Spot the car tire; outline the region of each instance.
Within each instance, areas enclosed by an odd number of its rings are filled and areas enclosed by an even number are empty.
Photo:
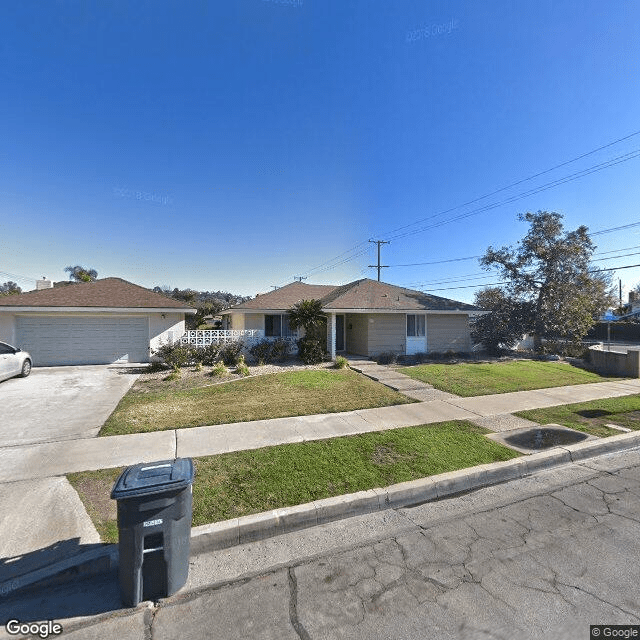
[[[32,364],[30,360],[26,359],[23,363],[22,367],[21,372],[18,377],[24,377],[22,378],[29,376],[30,372],[31,372]]]

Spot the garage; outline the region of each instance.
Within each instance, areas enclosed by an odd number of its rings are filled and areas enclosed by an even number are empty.
[[[118,278],[111,277],[86,283],[66,284],[54,287],[49,280],[47,286],[41,285],[34,291],[0,297],[0,340],[29,352],[35,366],[82,365],[106,364],[130,362],[149,362],[153,357],[151,353],[162,344],[171,343],[183,336],[185,329],[185,314],[195,314],[195,309],[158,293]]]
[[[44,316],[17,316],[17,342],[32,355],[34,362],[41,366],[80,364],[107,364],[117,362],[140,362],[147,361],[149,357],[149,332],[148,319],[144,317],[108,317],[68,316],[64,317]]]

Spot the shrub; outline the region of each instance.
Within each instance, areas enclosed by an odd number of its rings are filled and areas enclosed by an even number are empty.
[[[171,344],[162,344],[155,350],[153,350],[152,354],[159,357],[169,366],[175,368],[185,366],[194,360],[194,349],[189,345],[185,345],[178,343]]]
[[[228,370],[223,361],[219,361],[214,367],[210,373],[211,377],[222,377],[228,375]]]
[[[589,359],[589,351],[588,347],[579,342],[546,341],[541,344],[540,351],[543,354],[557,354],[570,357],[585,359]]]
[[[243,376],[247,376],[250,374],[249,369],[245,362],[244,355],[239,355],[235,373]]]
[[[203,367],[201,362],[199,361],[197,361],[195,366],[195,370],[198,371],[202,371]]]
[[[287,357],[289,353],[289,342],[283,338],[279,338],[272,342],[271,357],[274,361],[283,362]]]
[[[277,361],[281,362],[285,360],[288,354],[289,348],[288,342],[284,338],[279,338],[273,341],[267,339],[263,339],[252,347],[249,352],[257,361],[259,365],[267,364],[273,361]]]
[[[152,362],[151,362],[147,370],[149,373],[153,373],[161,371],[165,369],[167,365],[163,362],[159,361],[154,361]]]
[[[397,354],[390,352],[383,352],[374,357],[375,360],[378,364],[383,365],[393,364],[397,362],[398,358]]]
[[[310,365],[319,363],[323,361],[325,357],[325,353],[321,341],[316,339],[305,336],[297,341],[300,359],[306,364]]]
[[[220,359],[221,345],[217,343],[213,343],[203,347],[199,349],[200,355],[200,360],[204,365],[209,366],[214,366]]]
[[[349,368],[349,364],[347,359],[345,357],[341,356],[337,356],[335,360],[335,367],[338,369],[342,369]]]
[[[223,362],[227,366],[233,366],[237,365],[241,353],[244,345],[242,341],[232,341],[224,344],[220,351],[220,356]]]
[[[272,344],[268,339],[264,339],[254,345],[250,348],[249,352],[256,360],[259,365],[263,365],[269,363],[271,360]]]
[[[181,372],[180,368],[177,367],[173,369],[171,373],[164,378],[165,381],[171,381],[179,379],[181,376]]]

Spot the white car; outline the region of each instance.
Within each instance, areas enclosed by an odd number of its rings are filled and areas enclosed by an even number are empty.
[[[30,374],[32,366],[32,360],[29,353],[18,348],[15,348],[5,342],[0,342],[0,381],[11,378],[15,376],[26,377]]]

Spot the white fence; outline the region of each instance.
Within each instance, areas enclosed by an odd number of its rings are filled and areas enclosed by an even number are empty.
[[[265,337],[264,330],[235,330],[190,330],[185,332],[180,339],[180,344],[188,344],[198,346],[206,346],[212,344],[222,344],[242,340],[246,346],[251,346]]]
[[[173,340],[182,344],[193,345],[197,347],[205,347],[211,344],[223,344],[238,341],[242,341],[244,346],[243,351],[248,352],[257,343],[266,338],[264,330],[190,330]],[[297,335],[293,335],[288,337],[283,338],[289,345],[289,353],[294,351]],[[273,341],[279,339],[275,337],[266,337],[267,340]]]

